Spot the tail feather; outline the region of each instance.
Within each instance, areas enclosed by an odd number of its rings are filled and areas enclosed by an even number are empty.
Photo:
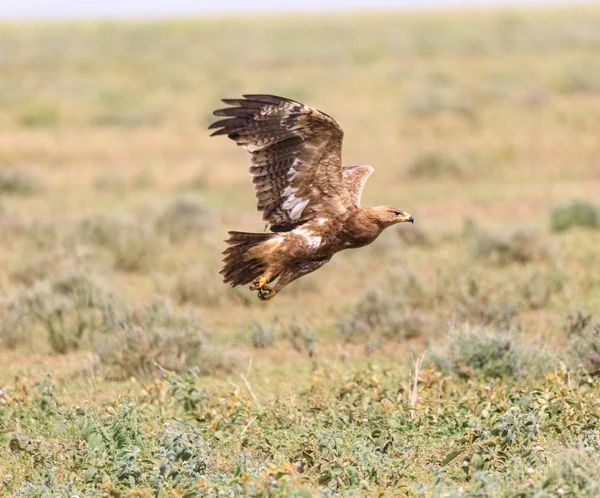
[[[234,286],[248,284],[264,273],[269,263],[259,251],[250,251],[273,238],[278,237],[278,234],[272,233],[248,233],[231,231],[226,242],[229,246],[223,253],[225,256],[224,261],[224,266],[220,273],[224,276],[224,281]]]

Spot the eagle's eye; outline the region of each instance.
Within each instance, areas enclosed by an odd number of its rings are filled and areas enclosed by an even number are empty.
[[[394,210],[394,214],[395,216],[399,216],[403,214],[402,211],[396,210]]]

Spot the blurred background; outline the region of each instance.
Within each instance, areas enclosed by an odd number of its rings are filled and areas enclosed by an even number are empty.
[[[93,394],[111,400],[140,388],[132,379],[153,379],[194,366],[213,385],[222,386],[252,365],[267,390],[285,382],[309,383],[321,365],[406,365],[411,352],[434,351],[440,371],[478,371],[483,357],[518,351],[501,375],[539,372],[560,363],[595,369],[600,345],[593,328],[600,313],[600,140],[600,7],[591,2],[401,1],[245,1],[197,2],[178,0],[82,2],[30,0],[0,4],[0,381],[26,377],[32,385],[51,373],[75,403]],[[246,93],[273,93],[301,101],[333,115],[345,130],[344,164],[372,164],[375,169],[363,194],[363,205],[394,204],[414,215],[416,223],[387,230],[372,246],[339,254],[322,269],[295,282],[270,303],[260,303],[249,290],[224,286],[218,273],[227,230],[263,231],[264,225],[255,207],[247,153],[224,138],[209,138],[208,127],[221,100]],[[471,345],[475,356],[461,356]],[[542,359],[531,352],[548,351]]]

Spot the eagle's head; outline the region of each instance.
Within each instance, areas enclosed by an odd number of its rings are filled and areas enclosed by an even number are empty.
[[[390,206],[380,206],[380,207],[373,208],[377,215],[378,221],[382,226],[386,227],[391,226],[398,223],[407,222],[414,223],[413,216],[397,208]]]

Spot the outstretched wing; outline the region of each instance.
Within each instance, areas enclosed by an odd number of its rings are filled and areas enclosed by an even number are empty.
[[[368,178],[374,170],[374,168],[368,165],[357,165],[353,166],[347,166],[343,168],[343,178],[346,190],[350,199],[355,206],[360,206],[361,195],[365,184]]]
[[[244,95],[242,99],[223,99],[223,102],[234,107],[217,110],[214,115],[227,117],[212,124],[209,129],[217,129],[212,135],[226,135],[252,154],[252,165],[250,169],[258,203],[257,209],[263,212],[263,217],[271,226],[271,231],[285,231],[316,216],[335,215],[338,211],[347,209],[350,202],[344,183],[341,162],[343,131],[337,122],[326,114],[300,103],[285,98],[268,95]]]

